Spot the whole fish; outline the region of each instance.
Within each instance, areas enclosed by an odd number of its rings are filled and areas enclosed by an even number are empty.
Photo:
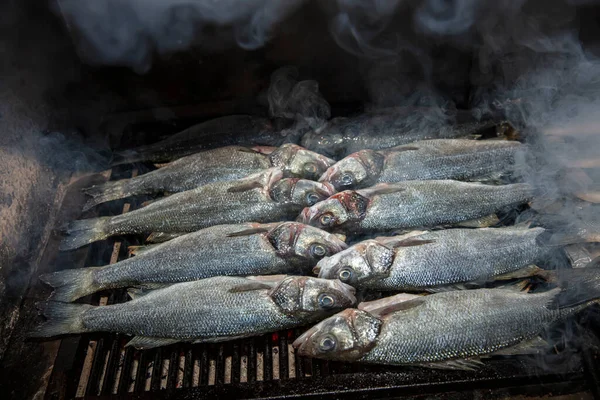
[[[298,355],[341,361],[355,361],[380,364],[407,365],[417,365],[437,368],[472,369],[480,364],[476,359],[483,356],[495,354],[509,355],[529,352],[544,342],[536,337],[551,324],[583,309],[600,294],[596,285],[593,293],[579,293],[582,304],[557,307],[551,305],[562,295],[560,287],[537,295],[505,289],[481,289],[443,292],[425,296],[414,296],[400,295],[360,305],[364,310],[348,309],[319,323],[298,338],[293,344]]]
[[[255,222],[263,223],[290,220],[304,207],[322,200],[336,192],[329,185],[296,178],[282,178],[283,172],[275,167],[243,179],[235,181],[211,183],[192,190],[177,193],[154,202],[140,209],[121,215],[74,221],[67,227],[68,236],[61,242],[61,249],[73,249],[95,241],[102,240],[114,235],[158,232],[175,233],[191,232],[215,225]]]
[[[492,121],[472,121],[453,125],[435,124],[435,126],[428,122],[426,118],[408,118],[392,113],[368,113],[349,118],[343,117],[334,118],[321,128],[305,133],[300,142],[303,147],[320,153],[335,159],[340,159],[358,151],[366,149],[377,150],[403,145],[420,140],[429,139],[437,139],[465,137],[497,125]]]
[[[151,291],[128,302],[105,306],[51,302],[46,303],[44,313],[49,320],[31,335],[35,337],[51,337],[57,335],[100,331],[124,333],[137,336],[127,344],[140,348],[148,348],[180,342],[216,342],[257,335],[294,327],[321,319],[337,310],[352,306],[356,301],[353,288],[340,282],[308,277],[286,277],[278,276],[263,281],[237,277],[216,277],[195,281],[179,283]]]
[[[533,190],[529,184],[515,184],[494,186],[477,183],[468,183],[451,180],[432,180],[428,181],[409,181],[392,184],[379,184],[370,188],[353,191],[343,191],[311,207],[305,208],[297,221],[327,230],[351,233],[386,231],[417,227],[437,226],[443,224],[453,224],[475,219],[494,213],[503,208],[517,205],[529,201],[533,196]]]
[[[505,228],[451,229],[426,232],[412,232],[403,236],[377,238],[358,243],[345,250],[320,260],[313,271],[321,278],[338,279],[360,289],[413,291],[460,283],[483,282],[502,276],[506,278],[520,277],[542,272],[537,267],[527,267],[542,260],[552,248],[547,243],[548,232],[542,227],[529,229],[506,227]]]
[[[100,290],[134,286],[180,282],[201,279],[216,276],[233,276],[292,274],[305,275],[318,260],[347,248],[346,244],[336,236],[315,228],[294,222],[260,224],[252,223],[232,225],[218,225],[181,236],[162,244],[141,247],[134,251],[140,255],[103,267],[91,267],[65,270],[40,276],[41,280],[56,288],[51,299],[58,301],[68,302]]]
[[[231,145],[243,145],[252,146],[256,145],[273,146],[279,146],[284,143],[296,143],[300,138],[288,137],[288,133],[293,132],[286,129],[292,125],[293,121],[280,119],[272,121],[266,118],[247,115],[233,115],[218,118],[194,125],[161,141],[134,149],[121,151],[114,154],[113,165],[142,161],[162,162],[169,161],[204,150]]]
[[[91,187],[85,190],[86,194],[93,197],[84,205],[84,211],[98,204],[130,196],[160,192],[179,192],[189,190],[212,182],[236,180],[272,167],[279,167],[283,172],[285,177],[295,177],[316,180],[334,161],[316,153],[307,150],[293,144],[285,144],[278,148],[268,147],[261,147],[249,148],[241,146],[230,146],[204,151],[178,159],[161,168],[143,175]]]
[[[493,140],[481,141],[462,139],[438,139],[421,141],[385,150],[362,150],[348,156],[329,168],[319,181],[331,183],[338,191],[370,187],[378,183],[393,183],[411,180],[451,179],[466,180],[493,179],[511,171],[514,165],[515,157],[524,151],[525,146],[515,141],[497,141]]]

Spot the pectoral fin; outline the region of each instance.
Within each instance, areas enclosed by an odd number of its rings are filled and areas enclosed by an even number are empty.
[[[400,293],[400,294],[393,296],[373,301],[360,303],[357,308],[378,317],[382,317],[397,311],[406,310],[420,306],[424,301],[423,297],[424,296],[404,293]]]
[[[267,284],[256,281],[252,282],[249,282],[245,284],[241,284],[230,289],[229,292],[232,293],[236,293],[252,291],[257,290],[264,290],[264,289],[268,290],[272,288],[272,286]]]

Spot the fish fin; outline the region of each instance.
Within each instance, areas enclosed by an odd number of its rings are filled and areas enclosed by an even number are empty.
[[[235,340],[248,338],[249,337],[254,336],[254,334],[243,334],[239,335],[222,337],[218,337],[208,338],[195,340],[191,343],[197,344],[198,343],[218,343],[222,342]]]
[[[471,290],[479,288],[483,285],[477,282],[467,282],[465,283],[460,283],[448,285],[440,286],[433,287],[424,289],[427,293],[436,293],[452,291],[463,290]]]
[[[73,304],[49,301],[37,304],[42,310],[43,314],[48,320],[35,330],[29,333],[29,337],[50,337],[67,334],[83,333],[87,331],[83,323],[82,314],[95,306],[84,304]]]
[[[256,228],[252,228],[235,232],[230,233],[225,236],[230,237],[235,237],[248,236],[256,234],[265,233],[270,231],[270,229],[266,227],[258,227]]]
[[[393,247],[394,243],[400,241],[427,233],[429,231],[423,231],[415,230],[413,231],[408,231],[400,233],[394,236],[384,236],[386,237],[380,236],[376,237],[372,239],[381,244],[389,247]]]
[[[272,286],[267,284],[256,281],[254,282],[250,282],[245,284],[241,284],[230,289],[229,292],[232,293],[237,293],[257,290],[272,289]]]
[[[512,282],[504,285],[498,286],[497,289],[508,290],[519,292],[524,291],[530,283],[530,281],[525,279],[526,280],[520,280],[516,282]]]
[[[545,279],[551,276],[544,270],[535,265],[528,265],[528,266],[509,272],[495,276],[494,280],[500,281],[505,280],[519,279],[537,276],[541,277]]]
[[[168,241],[172,239],[187,234],[185,233],[179,233],[159,232],[153,232],[146,238],[146,242],[153,243],[163,243]]]
[[[492,226],[498,224],[500,221],[496,214],[493,214],[476,219],[464,221],[454,225],[454,226],[473,228],[483,228]]]
[[[252,175],[237,181],[238,182],[226,190],[231,193],[243,192],[257,188],[269,187],[276,181],[280,179],[283,175],[283,170],[274,167]]]
[[[284,274],[279,274],[277,275],[265,275],[247,276],[244,278],[254,281],[260,282],[266,284],[276,285],[277,284],[289,276]]]
[[[343,242],[345,242],[347,238],[348,237],[344,234],[340,233],[331,233],[335,236],[340,240]]]
[[[392,184],[382,183],[374,186],[370,188],[358,190],[357,192],[362,195],[366,197],[371,197],[377,195],[389,194],[402,192],[406,190],[405,186],[401,184]]]
[[[587,303],[591,301],[600,299],[600,263],[594,260],[589,267],[574,269],[567,269],[556,272],[558,284],[561,289],[549,302],[547,308],[568,308]]]
[[[160,244],[151,244],[149,245],[143,245],[129,246],[127,247],[129,256],[130,255],[139,255],[152,249],[159,245]]]
[[[181,340],[169,338],[150,337],[144,336],[134,336],[126,345],[126,347],[130,346],[139,349],[149,349],[158,347],[167,346],[178,342]]]
[[[398,146],[383,150],[383,152],[392,152],[411,151],[415,151],[420,149],[420,147],[412,145],[400,145],[402,146]]]
[[[422,245],[434,243],[437,241],[433,240],[424,240],[413,238],[409,238],[395,242],[389,244],[392,248],[407,247],[421,246]]]
[[[463,360],[452,360],[436,362],[426,363],[419,363],[418,365],[423,367],[435,369],[455,370],[470,371],[475,371],[485,364],[479,360],[473,359],[465,359]]]
[[[47,274],[40,275],[40,280],[54,288],[54,290],[50,297],[50,300],[62,302],[71,302],[77,299],[93,293],[101,289],[94,283],[94,272],[104,267],[88,267],[84,268],[70,269]]]
[[[108,223],[111,217],[99,217],[101,218],[96,218],[72,221],[68,226],[67,229],[68,236],[64,237],[59,247],[60,250],[70,250],[78,248],[96,241],[102,240],[108,238],[111,234],[108,230],[109,226]]]
[[[382,317],[398,311],[403,311],[417,307],[424,303],[423,296],[417,295],[411,295],[404,293],[372,302],[362,303],[358,305],[358,309],[365,311],[373,315],[373,316]]]
[[[257,180],[247,180],[247,181],[239,183],[238,185],[230,187],[227,191],[231,193],[243,192],[258,188],[262,188],[264,185],[261,181]]]
[[[106,202],[130,196],[126,191],[126,186],[127,180],[123,180],[121,181],[107,182],[103,184],[96,185],[82,190],[86,195],[91,197],[85,204],[82,211],[86,211],[94,207],[99,204]]]
[[[550,346],[549,343],[539,336],[532,339],[526,340],[521,342],[516,345],[505,348],[489,354],[488,355],[480,356],[486,358],[499,355],[502,356],[512,356],[530,354],[537,354],[541,352]]]
[[[261,152],[254,148],[243,147],[241,146],[235,149],[235,151],[246,153],[258,154],[262,154]]]

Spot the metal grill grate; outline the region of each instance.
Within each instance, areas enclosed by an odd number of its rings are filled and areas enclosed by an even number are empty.
[[[166,393],[172,396],[209,398],[218,397],[247,398],[289,396],[320,395],[349,392],[359,393],[363,397],[417,394],[480,389],[485,390],[498,389],[521,393],[572,393],[598,387],[599,358],[589,350],[579,351],[567,347],[545,358],[541,364],[555,364],[552,368],[540,367],[540,361],[525,357],[502,358],[489,360],[482,369],[474,372],[432,370],[351,364],[301,358],[294,354],[290,343],[304,330],[294,329],[252,338],[216,344],[177,344],[166,347],[141,351],[125,346],[130,337],[118,334],[88,334],[63,339],[56,360],[46,398],[57,398],[56,393],[64,393],[67,398],[91,398],[99,396],[126,396],[130,398],[158,397]],[[118,238],[92,244],[89,248],[85,266],[113,263],[128,257],[127,246],[138,244],[135,238]],[[100,305],[127,301],[126,290],[111,290],[84,298],[83,302]],[[138,208],[144,199],[118,205],[106,205],[99,207],[99,215],[112,215]],[[138,170],[120,171],[116,169],[111,172],[113,179],[126,178],[136,174]],[[52,381],[70,383],[68,388],[52,388]],[[69,375],[65,381],[55,377]]]

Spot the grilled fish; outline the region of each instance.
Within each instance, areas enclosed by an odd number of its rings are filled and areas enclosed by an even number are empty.
[[[380,183],[392,183],[410,180],[450,179],[467,180],[493,179],[511,171],[517,154],[524,151],[524,145],[514,141],[480,141],[464,139],[439,139],[420,141],[386,150],[362,150],[348,156],[329,168],[319,181],[331,183],[338,191],[365,188]]]
[[[64,270],[40,276],[41,280],[56,288],[51,299],[58,301],[68,302],[100,290],[125,287],[188,281],[217,276],[236,276],[289,274],[304,275],[323,257],[334,254],[346,248],[346,244],[336,236],[315,228],[294,222],[260,224],[252,223],[233,225],[218,225],[181,236],[162,244],[147,246],[135,250],[139,255],[108,266],[101,267]]]
[[[285,144],[278,148],[266,147],[249,148],[240,146],[228,146],[216,149],[204,151],[181,158],[161,168],[146,174],[129,179],[121,180],[91,187],[85,190],[86,194],[93,197],[85,204],[84,211],[104,202],[141,194],[149,194],[163,191],[172,193],[189,190],[212,182],[236,180],[272,167],[279,167],[283,172],[285,177],[295,177],[316,180],[334,161],[316,153],[304,149],[294,144]]]
[[[541,271],[528,266],[541,260],[551,249],[545,239],[548,235],[546,230],[540,227],[529,229],[508,227],[504,228],[453,229],[425,232],[412,232],[403,236],[372,239],[358,243],[345,250],[320,260],[313,271],[321,278],[330,279],[339,279],[343,282],[362,289],[411,291],[468,282],[484,282],[500,276],[508,277],[520,277]]]
[[[263,223],[288,220],[297,214],[305,206],[323,200],[334,193],[333,188],[326,184],[295,178],[282,178],[283,172],[275,167],[243,179],[235,181],[211,183],[192,190],[177,193],[154,202],[145,207],[122,215],[74,221],[67,228],[68,235],[61,244],[61,249],[73,249],[95,241],[102,240],[114,235],[127,234],[137,234],[154,232],[179,233],[190,232],[216,225],[255,222]]]
[[[340,159],[358,151],[366,149],[377,150],[389,148],[425,139],[437,139],[465,137],[495,126],[493,121],[482,121],[466,122],[454,125],[424,126],[429,124],[425,118],[408,119],[393,113],[367,113],[359,116],[350,118],[342,117],[334,118],[321,128],[305,133],[300,142],[303,147],[320,153],[335,159]]]
[[[256,145],[273,146],[279,146],[284,143],[296,143],[300,138],[285,136],[293,131],[285,129],[292,125],[292,121],[282,120],[271,121],[265,118],[246,115],[233,115],[213,119],[190,127],[161,141],[135,149],[116,152],[113,161],[113,165],[142,161],[162,162],[169,161],[204,150],[231,145],[243,145],[252,146]]]
[[[413,296],[401,295],[358,305],[365,310],[348,309],[319,323],[298,338],[293,344],[299,355],[342,361],[355,361],[380,364],[417,365],[437,368],[472,369],[478,365],[476,358],[494,353],[508,355],[530,351],[540,333],[551,324],[583,309],[600,295],[596,285],[594,293],[579,294],[582,304],[557,308],[551,304],[562,295],[560,287],[537,295],[505,289],[481,289],[443,292],[425,296]]]
[[[517,205],[529,201],[533,196],[533,190],[529,184],[515,184],[496,186],[447,180],[432,180],[428,181],[409,181],[392,184],[379,184],[370,188],[353,191],[343,191],[311,207],[305,208],[297,221],[327,230],[353,233],[390,231],[405,228],[437,226],[443,224],[452,224],[475,219],[491,214],[503,208]]]
[[[217,277],[174,284],[167,287],[150,291],[142,296],[125,303],[105,306],[51,302],[45,304],[44,313],[49,320],[30,336],[49,337],[64,334],[101,331],[124,333],[137,336],[127,344],[140,348],[149,348],[179,342],[217,342],[291,328],[321,319],[335,311],[352,306],[356,301],[353,288],[340,282],[308,277],[285,277],[280,276],[262,280],[255,280],[239,277]]]

